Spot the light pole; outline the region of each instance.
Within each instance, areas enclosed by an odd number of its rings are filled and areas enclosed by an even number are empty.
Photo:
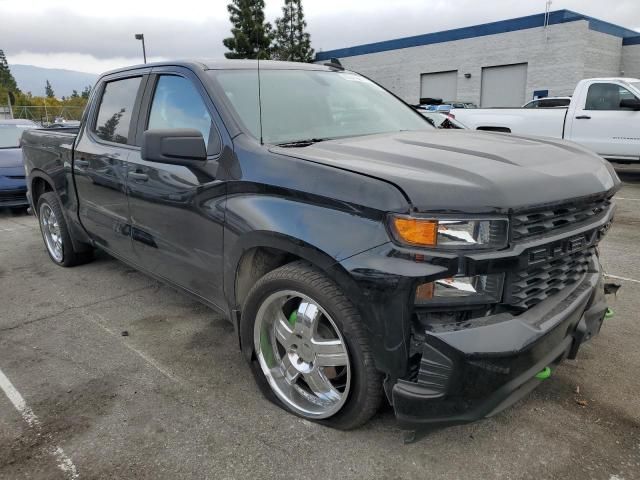
[[[140,40],[142,41],[142,45],[144,62],[146,65],[146,51],[145,47],[144,34],[135,34],[135,38],[136,40]]]

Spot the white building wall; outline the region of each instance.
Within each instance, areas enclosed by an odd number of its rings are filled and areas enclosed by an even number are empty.
[[[624,77],[640,78],[640,45],[627,45],[622,47],[622,65],[621,69],[624,73]]]
[[[380,83],[410,103],[417,103],[420,95],[420,74],[458,69],[458,100],[469,101],[479,104],[480,96],[482,67],[528,62],[526,98],[532,98],[534,90],[548,89],[550,95],[567,95],[572,93],[577,82],[584,78],[586,47],[591,38],[587,20],[548,26],[546,31],[543,27],[486,36],[342,58],[341,63],[347,68],[361,73]],[[467,73],[472,75],[468,79],[463,76]],[[596,48],[591,54],[596,55]]]
[[[617,77],[621,75],[622,55],[622,38],[591,30],[586,34],[584,78],[611,77]]]

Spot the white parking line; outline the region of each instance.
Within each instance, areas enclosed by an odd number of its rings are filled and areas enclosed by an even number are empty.
[[[610,278],[626,281],[637,283],[640,283],[640,280],[630,278],[626,277],[619,276],[608,274],[605,273],[604,276]]]
[[[619,197],[615,197],[616,200],[623,200],[636,201],[640,201],[640,199],[638,198]]]
[[[7,397],[28,425],[35,430],[37,436],[41,436],[42,434],[40,421],[31,408],[27,404],[22,396],[0,369],[0,387],[4,392]],[[71,480],[75,480],[80,477],[75,466],[72,461],[59,446],[53,446],[49,448],[49,453],[55,458],[58,468],[63,471],[66,477]],[[46,435],[49,439],[51,435]]]

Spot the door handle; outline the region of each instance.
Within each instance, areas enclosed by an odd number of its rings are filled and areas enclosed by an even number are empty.
[[[75,161],[75,165],[79,167],[88,167],[90,162],[84,159],[76,159]]]
[[[587,115],[579,115],[581,116],[577,116],[574,118],[579,119],[591,119],[591,117]]]
[[[136,181],[144,182],[149,180],[149,178],[147,174],[138,172],[129,172],[129,177]]]

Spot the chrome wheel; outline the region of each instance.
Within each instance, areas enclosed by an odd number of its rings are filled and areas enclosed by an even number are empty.
[[[63,258],[63,241],[59,223],[57,217],[51,208],[47,203],[43,203],[40,209],[40,222],[42,231],[46,246],[51,256],[58,262],[62,262]]]
[[[315,419],[327,418],[338,412],[348,397],[351,379],[351,370],[347,348],[341,333],[333,320],[319,304],[309,297],[296,291],[280,291],[267,296],[257,312],[254,329],[254,347],[262,370],[275,394],[290,408],[302,416]]]

